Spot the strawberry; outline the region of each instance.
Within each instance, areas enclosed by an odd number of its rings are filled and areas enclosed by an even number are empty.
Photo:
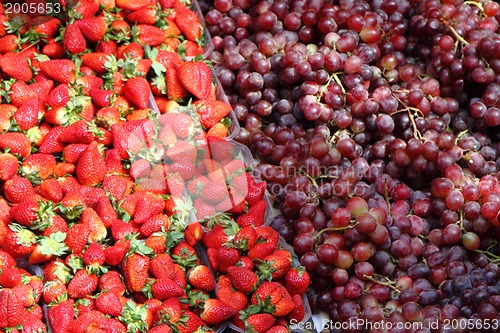
[[[144,109],[148,107],[148,99],[150,94],[150,90],[149,85],[146,79],[142,77],[135,77],[128,80],[125,84],[123,88],[123,92],[126,98],[128,99],[138,107],[141,109]]]
[[[218,248],[222,246],[222,244],[229,242],[233,237],[231,235],[237,232],[237,226],[235,227],[234,223],[229,225],[227,230],[225,226],[220,225],[216,225],[210,230],[206,232],[203,236],[202,240],[206,247],[211,248]]]
[[[88,241],[90,234],[90,230],[88,226],[83,224],[75,224],[69,228],[66,237],[65,242],[69,249],[74,253],[78,254],[83,252],[84,248]]]
[[[105,239],[107,235],[107,230],[104,224],[100,218],[97,214],[93,208],[87,207],[83,211],[80,217],[79,223],[87,226],[90,231],[89,237],[89,241],[94,242],[101,241]]]
[[[272,255],[268,256],[264,258],[264,262],[259,266],[260,274],[262,278],[269,281],[271,280],[275,281],[279,280],[290,270],[292,258],[290,252],[286,250],[281,249],[279,250],[275,250]]]
[[[133,184],[130,178],[124,176],[114,175],[108,175],[104,179],[102,185],[105,190],[109,192],[109,194],[117,200],[121,200],[129,196],[132,190]]]
[[[264,243],[256,243],[253,248],[251,248],[248,252],[248,257],[254,261],[258,259],[262,260],[266,257],[272,254],[276,248],[276,244],[274,244],[270,242],[266,242]]]
[[[19,81],[27,82],[31,80],[33,76],[33,74],[26,58],[19,55],[12,56],[0,58],[0,68],[4,74],[8,77],[12,78]]]
[[[247,212],[237,217],[236,222],[242,227],[250,225],[260,226],[264,223],[264,219],[266,210],[266,203],[263,199],[249,208]]]
[[[180,320],[180,322],[177,326],[177,331],[178,329],[180,333],[189,333],[196,332],[198,328],[204,326],[204,322],[203,321],[199,316],[192,312],[187,310],[185,310]]]
[[[186,241],[190,246],[194,246],[200,242],[203,236],[204,232],[202,226],[199,222],[197,222],[189,224],[184,232],[184,237]]]
[[[67,143],[75,143],[88,144],[95,140],[96,136],[94,132],[93,126],[85,121],[79,120],[64,128],[63,132],[61,134],[58,139],[62,142]]]
[[[117,266],[121,263],[129,249],[129,245],[128,241],[124,241],[120,242],[121,241],[117,242],[112,246],[110,246],[104,249],[105,259],[105,263],[110,266]],[[122,221],[117,219],[116,219],[115,221]],[[128,226],[129,225],[124,222],[122,223],[124,223]]]
[[[87,47],[87,44],[85,38],[82,33],[80,29],[77,25],[73,23],[66,26],[64,33],[63,44],[63,48],[69,53],[73,55],[79,54],[85,51]]]
[[[229,267],[235,265],[239,260],[240,256],[238,250],[234,248],[230,248],[223,246],[218,249],[217,256],[218,267],[221,272],[225,273]]]
[[[102,267],[104,264],[106,259],[103,247],[97,243],[91,243],[87,248],[83,254],[82,258],[85,265],[87,265],[87,269],[95,273],[100,272]]]
[[[64,300],[66,298],[67,300],[67,289],[66,284],[58,280],[49,281],[44,284],[43,293],[43,299],[46,304],[57,303]]]
[[[203,310],[200,314],[200,318],[206,323],[210,325],[214,325],[219,324],[229,319],[237,314],[237,310],[232,306],[217,299],[207,299],[204,303]]]
[[[85,18],[94,16],[98,11],[99,9],[99,1],[91,0],[78,0],[77,2],[72,4],[72,8],[75,12],[80,14],[81,18]]]
[[[166,39],[166,36],[164,31],[157,27],[152,25],[142,24],[137,24],[132,30],[132,34],[136,36],[136,41],[141,44],[146,44],[152,47],[158,46],[164,43]]]
[[[176,11],[175,22],[186,38],[186,39],[190,41],[195,42],[201,37],[202,33],[202,26],[200,23],[196,14],[185,6],[177,6]]]
[[[15,156],[9,153],[1,153],[0,156],[0,180],[2,181],[6,181],[10,179],[17,173],[18,169],[18,164],[19,162]]]
[[[158,195],[150,193],[145,193],[140,199],[137,204],[136,210],[134,216],[134,221],[139,224],[141,224],[155,215],[162,213],[164,206],[164,201],[162,197]]]
[[[0,285],[5,288],[13,288],[17,286],[21,283],[22,277],[21,273],[18,268],[11,267],[13,268],[5,268],[1,271],[0,276]]]
[[[148,332],[151,333],[171,333],[172,331],[172,329],[166,324],[160,324],[160,325],[152,327]]]
[[[299,294],[300,296],[304,295],[306,291],[310,284],[310,277],[303,267],[294,267],[289,270],[285,275],[284,280],[284,285],[291,295]]]
[[[172,258],[174,262],[178,264],[184,268],[192,267],[199,264],[199,259],[197,256],[195,249],[188,244],[184,241],[180,241],[172,250]]]
[[[32,154],[25,159],[21,167],[21,174],[28,179],[35,183],[37,183],[48,178],[53,173],[53,169],[56,165],[56,160],[54,156],[50,154],[36,153]]]
[[[3,189],[5,198],[12,203],[19,203],[24,200],[28,197],[34,194],[33,186],[29,180],[18,175],[14,175],[13,177],[5,182]]]
[[[101,52],[94,52],[90,53],[86,53],[81,56],[82,63],[83,65],[88,67],[95,71],[96,73],[103,74],[107,72],[105,65],[111,55],[109,53]]]
[[[273,326],[275,322],[275,318],[271,315],[267,313],[258,313],[254,314],[251,314],[245,317],[245,326],[246,330],[255,332],[260,333],[264,333],[268,331]]]
[[[28,257],[28,262],[33,264],[37,264],[45,262],[54,259],[55,256],[61,256],[66,253],[68,249],[65,244],[64,241],[66,237],[66,233],[59,231],[54,233],[49,236],[41,236],[38,241],[35,247]]]
[[[187,279],[190,284],[195,288],[206,292],[210,292],[215,290],[215,279],[213,275],[208,267],[204,265],[198,265],[189,270],[187,275]]]
[[[126,290],[125,285],[124,285],[120,274],[116,271],[110,271],[103,274],[99,279],[99,288],[101,291],[105,291],[114,293],[119,296],[123,296]]]
[[[42,48],[42,53],[52,59],[61,59],[64,55],[64,49],[62,45],[54,39],[51,39]]]
[[[292,296],[293,301],[295,305],[295,307],[287,316],[287,320],[292,321],[299,322],[303,320],[305,315],[305,311],[302,296],[298,294],[296,294]]]
[[[146,304],[137,304],[130,299],[123,307],[122,316],[123,318],[127,318],[127,332],[146,332],[152,324],[153,316],[152,311],[148,308]]]
[[[215,205],[225,200],[229,200],[229,193],[226,184],[222,181],[211,181],[201,190],[201,195],[204,201],[213,205]]]
[[[7,231],[4,242],[2,245],[3,249],[8,253],[14,258],[19,258],[31,253],[35,249],[36,238],[35,234],[31,231],[18,225],[13,223],[9,225]]]
[[[146,256],[138,253],[132,253],[124,259],[123,268],[123,273],[125,281],[127,287],[130,292],[137,292],[141,291],[146,284],[148,277],[148,271],[150,263],[150,259]]]
[[[8,147],[9,153],[13,154],[18,155],[22,158],[26,158],[31,152],[31,143],[28,137],[24,133],[16,132],[9,132],[0,134],[0,147],[4,152]]]
[[[166,277],[162,277],[158,279],[151,286],[147,285],[145,289],[144,287],[144,292],[148,294],[149,298],[153,297],[162,301],[172,297],[179,297],[184,294],[184,290],[173,280]]]
[[[50,106],[53,107],[64,106],[69,102],[70,98],[68,86],[67,84],[60,84],[53,89],[52,89],[47,98],[45,102]]]
[[[211,127],[207,133],[209,135],[213,137],[223,138],[227,138],[229,136],[229,132],[227,126],[222,123],[216,123],[215,125]]]
[[[215,100],[204,99],[200,99],[192,104],[197,107],[199,118],[200,116],[200,123],[207,129],[212,127],[221,120],[229,114],[231,110],[231,106],[223,101]]]
[[[195,200],[194,207],[196,211],[196,217],[198,220],[202,220],[213,217],[217,212],[216,208],[212,205],[208,203],[207,203],[200,197]]]
[[[248,303],[247,296],[241,292],[232,290],[231,288],[225,287],[219,287],[216,293],[217,299],[218,299],[225,303],[230,304],[238,311],[242,311],[247,307]]]
[[[247,294],[256,289],[259,282],[259,279],[256,273],[254,272],[238,266],[231,266],[227,269],[227,273],[230,278],[233,285],[237,290],[243,293]]]
[[[68,295],[73,298],[82,298],[90,294],[97,289],[98,283],[98,279],[97,275],[93,274],[89,274],[85,269],[78,270],[70,281],[67,288],[68,290]]]
[[[259,182],[261,183],[257,183],[249,184],[248,193],[247,193],[245,198],[249,206],[252,206],[259,202],[263,199],[265,193],[266,187],[266,183],[264,182]]]
[[[63,143],[58,140],[65,128],[61,126],[57,126],[50,129],[50,130],[43,140],[39,148],[39,152],[42,153],[50,154],[63,152],[64,147]]]
[[[181,82],[177,73],[177,69],[170,65],[167,69],[165,76],[167,87],[167,97],[172,100],[178,100],[184,98],[188,92]]]
[[[34,31],[40,35],[44,34],[44,38],[48,39],[52,39],[57,32],[62,22],[57,18],[49,16],[38,16],[33,19],[33,27]]]
[[[40,69],[43,74],[56,81],[62,83],[70,83],[76,80],[76,76],[75,72],[76,68],[74,61],[67,59],[54,59],[56,60],[51,60],[40,62]]]
[[[270,313],[277,317],[284,316],[291,312],[295,307],[294,301],[286,289],[280,283],[274,282],[265,282],[260,286],[258,287],[252,296],[251,300],[252,304],[257,305],[262,305],[265,311]]]
[[[115,293],[107,291],[101,293],[96,299],[95,304],[97,309],[106,315],[109,315],[115,317],[120,317],[122,310],[122,305],[120,297]]]
[[[172,112],[162,114],[158,119],[158,122],[162,125],[167,126],[165,125],[170,125],[172,129],[179,139],[185,139],[189,137],[193,132],[195,128],[194,126],[193,119],[188,114],[182,113]]]
[[[236,247],[243,250],[250,250],[255,244],[257,240],[257,234],[253,226],[245,226],[240,229],[235,236],[234,241]]]
[[[174,279],[175,275],[174,268],[174,263],[172,259],[169,254],[165,253],[161,254],[157,254],[151,261],[149,268],[150,271],[153,276],[158,279],[162,277],[171,278],[169,279]]]
[[[87,41],[94,43],[102,40],[106,34],[107,26],[106,22],[103,17],[89,17],[81,20],[76,21],[75,25],[76,24]]]
[[[152,216],[145,221],[141,226],[139,232],[140,230],[141,235],[145,237],[150,237],[155,233],[163,230],[168,231],[170,223],[170,219],[169,219],[168,215],[162,214],[157,214]],[[164,207],[163,201],[161,206]]]
[[[18,49],[20,45],[20,42],[17,36],[13,34],[9,34],[0,38],[0,54],[5,54],[5,53],[14,51]]]
[[[10,268],[16,265],[15,259],[9,254],[7,252],[3,251],[0,248],[0,270],[2,270],[6,268]]]
[[[184,55],[187,59],[189,57],[194,58],[203,54],[204,51],[202,47],[197,43],[193,42],[189,40],[186,40],[179,45],[179,48],[182,49]]]
[[[87,148],[82,154],[78,162],[76,169],[76,174],[79,180],[83,185],[87,185],[94,186],[101,182],[104,178],[106,174],[106,164],[99,151],[97,146],[97,142],[94,141],[89,144]]]
[[[134,1],[128,0],[116,0],[116,7],[126,10],[137,10],[143,7],[154,5],[154,4],[155,3],[150,0],[138,0]]]
[[[8,324],[6,326],[16,326],[23,323],[24,318],[26,318],[29,314],[25,308],[22,303],[23,302],[20,296],[16,294],[16,292],[12,289],[2,289],[3,293],[0,297],[3,296],[7,298],[7,304],[2,304],[2,301],[0,299],[0,306],[7,308],[7,316],[6,316]]]
[[[70,324],[75,314],[74,303],[74,299],[69,299],[48,308],[48,321],[54,333],[67,332]]]
[[[186,61],[181,64],[178,68],[177,74],[182,85],[192,94],[200,100],[208,98],[210,95],[212,84],[212,73],[208,65],[202,61]]]
[[[176,324],[181,317],[181,304],[178,298],[172,297],[162,302],[158,309],[157,313],[160,320],[165,323]]]

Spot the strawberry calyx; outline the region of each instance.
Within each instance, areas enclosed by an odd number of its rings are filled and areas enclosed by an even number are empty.
[[[72,206],[66,206],[62,204],[56,206],[59,210],[59,214],[64,217],[67,221],[72,222],[74,222],[78,220],[85,209],[85,207],[80,205]]]
[[[142,293],[149,299],[153,299],[154,297],[154,295],[152,289],[153,285],[155,284],[157,280],[153,278],[149,278],[146,283],[144,287],[141,290]]]
[[[51,200],[46,202],[42,201],[38,201],[39,209],[36,211],[37,215],[37,220],[31,224],[31,229],[40,230],[44,230],[52,224],[53,218],[56,215],[55,211],[57,207]],[[63,239],[64,241],[65,234]]]
[[[17,239],[17,244],[20,245],[24,245],[35,244],[37,240],[36,241],[36,236],[33,232],[22,226],[16,223],[12,223],[7,226],[15,233],[16,233]]]
[[[127,254],[129,255],[133,253],[136,253],[141,255],[148,256],[150,257],[154,255],[154,252],[152,248],[146,245],[144,241],[138,239],[139,234],[138,236],[138,233],[128,234],[125,238],[130,241],[130,246]]]
[[[194,267],[197,263],[198,258],[194,255],[193,256],[192,252],[187,249],[183,247],[184,248],[181,248],[178,255],[172,255],[173,262],[178,264],[184,269],[190,268]]]
[[[130,300],[124,305],[121,315],[117,319],[127,326],[127,332],[146,332],[149,328],[148,324],[144,320],[144,316],[147,315],[147,305],[137,305],[134,301]]]
[[[180,198],[175,198],[174,200],[175,206],[174,211],[174,215],[171,219],[173,226],[178,227],[179,231],[183,232],[189,223],[191,214],[196,214],[196,209],[193,207],[193,203],[190,197],[184,197]]]
[[[66,253],[69,249],[64,242],[66,238],[66,233],[60,231],[53,233],[49,236],[43,236],[39,239],[39,243],[41,247],[41,254],[48,256],[52,255],[55,256],[61,256]]]
[[[180,299],[180,303],[186,304],[193,308],[199,309],[203,309],[205,304],[206,300],[210,299],[210,296],[204,292],[197,290],[191,290],[193,291],[188,291],[187,296]]]
[[[74,274],[78,271],[84,268],[84,264],[82,258],[73,254],[70,254],[66,259],[67,266],[71,269],[72,273]]]

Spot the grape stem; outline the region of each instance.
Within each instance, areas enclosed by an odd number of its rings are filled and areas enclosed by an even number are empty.
[[[354,228],[355,227],[359,224],[358,223],[359,222],[354,223],[344,227],[337,227],[327,228],[323,229],[317,233],[316,237],[319,237],[322,233],[330,231],[336,232],[337,231],[341,231]]]
[[[422,112],[417,108],[407,106],[397,95],[393,94],[393,95],[403,107],[403,108],[399,110],[392,113],[391,115],[398,114],[396,113],[407,111],[411,122],[413,127],[413,134],[415,138],[421,141],[423,141],[423,137],[419,130],[415,121],[415,115],[417,115],[420,113],[421,116],[423,116]],[[415,114],[414,115],[411,111],[415,112]]]
[[[459,42],[466,46],[469,45],[469,42],[467,41],[460,35],[458,33],[449,22],[444,19],[441,19],[441,21],[444,25],[448,27],[457,40],[455,44],[455,52],[458,46],[457,42],[458,43]]]
[[[374,276],[364,275],[363,276],[364,278],[370,281],[380,285],[386,286],[392,289],[398,293],[401,293],[401,290],[400,290],[394,286],[395,282],[391,280],[387,277],[377,274],[372,275]]]
[[[473,5],[477,7],[484,13],[484,8],[482,4],[478,2],[469,0],[468,1],[464,1],[464,4]]]

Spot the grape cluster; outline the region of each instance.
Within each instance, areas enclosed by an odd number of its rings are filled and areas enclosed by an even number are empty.
[[[500,5],[494,1],[430,0],[377,0],[371,1],[349,0],[332,1],[324,0],[217,0],[202,5],[215,50],[209,57],[243,128],[236,139],[249,146],[260,162],[257,167],[281,213],[272,220],[272,226],[291,244],[313,280],[309,298],[313,311],[327,310],[333,320],[346,321],[361,317],[373,321],[430,321],[454,318],[458,320],[499,318],[500,202]],[[422,332],[430,332],[428,324]],[[440,326],[438,332],[448,331]]]

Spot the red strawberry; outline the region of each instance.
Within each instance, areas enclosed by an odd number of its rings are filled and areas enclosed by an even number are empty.
[[[174,280],[175,275],[174,268],[174,263],[172,259],[168,253],[162,253],[164,254],[159,254],[154,257],[151,261],[149,268],[150,271],[153,276],[158,279],[162,277],[166,277]]]
[[[114,293],[119,296],[123,296],[126,290],[125,286],[123,283],[121,275],[116,271],[109,271],[101,276],[99,279],[99,289],[102,291],[106,291]]]
[[[266,182],[261,182],[259,183],[249,184],[248,192],[245,198],[249,206],[252,206],[259,202],[263,199],[265,193],[266,187]]]
[[[76,3],[72,4],[72,8],[75,12],[80,14],[82,18],[92,17],[93,16],[98,12],[99,8],[99,2],[94,0],[78,0]]]
[[[49,281],[44,284],[43,293],[43,299],[46,304],[57,303],[61,301],[66,297],[67,299],[67,289],[66,284],[58,280]]]
[[[251,301],[253,305],[261,304],[272,314],[277,317],[284,316],[288,314],[295,308],[295,304],[292,298],[286,289],[280,283],[274,282],[265,282],[260,286],[258,287],[252,296]]]
[[[108,61],[110,57],[110,53],[100,52],[93,52],[91,53],[86,53],[81,56],[82,63],[83,65],[88,67],[95,71],[96,73],[103,74],[107,72],[107,70],[105,67],[106,62]]]
[[[169,99],[174,100],[182,99],[186,96],[188,92],[179,79],[179,76],[176,69],[171,65],[167,69],[165,78],[167,85],[167,95]]]
[[[3,245],[4,250],[8,253],[14,258],[19,258],[24,256],[30,253],[34,250],[36,241],[36,237],[34,233],[28,229],[24,228],[17,224],[9,224]]]
[[[176,327],[179,331],[181,333],[189,333],[196,332],[197,329],[203,326],[204,326],[204,324],[203,320],[194,313],[190,311],[186,310],[185,310],[182,317],[181,316],[182,324],[183,325],[180,324]]]
[[[280,249],[274,251],[273,254],[264,258],[264,262],[259,266],[260,273],[263,279],[276,281],[280,279],[290,270],[291,266],[291,260],[292,260],[290,252],[286,250]]]
[[[165,277],[160,277],[151,287],[151,294],[148,296],[153,296],[153,297],[162,301],[172,297],[179,297],[184,294],[184,290],[173,280]]]
[[[104,251],[105,257],[105,264],[112,266],[117,266],[121,263],[129,249],[129,245],[128,241],[120,241],[111,246],[107,247]],[[122,222],[128,226],[129,224]],[[117,221],[122,221],[120,220],[114,220]],[[112,224],[112,226],[114,225],[116,224]],[[114,239],[117,240],[117,238]]]
[[[65,242],[69,249],[78,254],[83,252],[85,245],[86,245],[90,235],[90,230],[87,225],[79,224],[75,224],[69,228],[66,237]]]
[[[124,259],[123,269],[123,273],[125,281],[127,287],[130,292],[140,292],[146,284],[148,277],[148,272],[150,260],[147,256],[137,253],[131,253],[128,257]]]
[[[305,313],[304,305],[303,303],[302,296],[298,294],[296,294],[292,296],[293,301],[295,305],[295,308],[287,315],[287,319],[291,321],[292,319],[296,322],[300,322],[304,319]]]
[[[208,267],[204,265],[198,265],[189,270],[187,275],[187,279],[190,284],[195,288],[206,292],[210,292],[215,290],[215,279],[213,275]]]
[[[98,285],[98,279],[97,275],[93,274],[89,274],[85,269],[79,269],[75,274],[71,280],[68,285],[68,295],[73,298],[82,298],[90,294],[95,291]]]
[[[131,179],[127,177],[123,176],[115,175],[106,175],[103,181],[102,186],[112,196],[117,200],[121,200],[129,196],[133,187],[133,183]]]
[[[94,141],[89,144],[87,148],[82,154],[78,162],[76,169],[76,174],[79,180],[83,185],[87,185],[94,186],[101,182],[104,178],[106,174],[106,164],[97,147],[97,142]]]
[[[185,88],[192,94],[199,99],[205,99],[209,97],[212,89],[212,73],[210,69],[207,64],[202,61],[186,61],[181,64],[178,68],[177,73],[180,81]]]
[[[105,239],[107,234],[107,230],[104,224],[100,218],[97,214],[94,209],[88,207],[83,210],[79,222],[84,225],[88,227],[90,231],[89,240],[93,242],[101,241]]]
[[[203,54],[203,48],[198,44],[189,40],[185,40],[180,46],[183,47],[184,51],[184,56],[194,58]]]
[[[65,128],[61,126],[57,126],[50,129],[50,130],[43,140],[39,148],[39,152],[42,153],[51,154],[63,152],[64,147],[63,143],[58,140]]]
[[[4,327],[10,326],[14,327],[22,323],[23,321],[29,314],[25,308],[23,307],[22,300],[14,291],[13,289],[2,289],[0,292],[0,307],[6,309],[6,316],[0,309],[0,317],[5,318],[7,323]],[[0,324],[2,324],[1,318],[0,320]]]
[[[84,252],[82,257],[84,264],[88,266],[93,266],[86,268],[96,271],[94,272],[100,271],[105,262],[106,256],[105,258],[105,253],[103,248],[100,244],[96,243],[91,243]]]
[[[264,219],[266,210],[266,203],[263,199],[249,208],[246,213],[239,216],[235,221],[242,227],[250,225],[260,226],[264,223]]]
[[[13,288],[21,284],[22,278],[21,272],[20,272],[18,268],[13,268],[15,267],[9,268],[7,267],[2,270],[0,274],[0,285],[5,288]]]
[[[76,24],[87,41],[94,43],[102,40],[106,34],[107,26],[106,22],[103,17],[90,17],[80,20],[76,21]]]
[[[73,23],[66,26],[64,34],[63,42],[63,46],[66,51],[73,55],[81,53],[85,51],[87,47],[87,44],[85,38],[82,33],[80,29],[77,25]]]
[[[0,149],[4,151],[8,148],[9,149],[9,153],[14,154],[18,154],[22,158],[26,158],[31,152],[31,143],[28,137],[24,133],[16,132],[8,132],[0,134]]]
[[[134,221],[139,224],[146,222],[150,218],[155,215],[162,213],[164,206],[164,201],[162,197],[158,195],[150,193],[145,193],[143,197],[138,201],[135,214],[134,215]]]
[[[203,310],[200,314],[200,318],[206,323],[210,325],[214,325],[219,324],[229,319],[237,314],[237,310],[232,306],[217,299],[209,299],[204,302]]]
[[[102,292],[96,299],[95,305],[97,309],[106,315],[109,315],[115,317],[120,317],[122,310],[122,305],[120,297],[115,293],[107,291],[108,292]]]
[[[196,14],[185,6],[178,6],[176,9],[175,23],[176,23],[186,38],[190,41],[195,42],[201,37],[202,33],[202,27]]]
[[[152,4],[151,0],[137,0],[133,1],[127,0],[116,0],[116,6],[119,8],[126,10],[137,10],[143,7],[146,7],[152,5]]]
[[[67,332],[70,324],[75,314],[74,303],[74,299],[69,299],[56,305],[49,307],[48,314],[48,318],[47,318],[54,333],[61,332]]]
[[[170,220],[167,214],[157,214],[152,216],[145,221],[140,227],[140,232],[142,236],[146,237],[150,237],[154,233],[162,231],[162,227],[166,231],[168,231],[170,223]],[[163,208],[163,201],[162,206]]]
[[[186,241],[190,246],[194,246],[200,242],[203,236],[204,232],[202,226],[199,222],[197,222],[189,224],[184,232],[184,236]]]
[[[16,174],[18,170],[18,166],[19,162],[17,158],[13,155],[9,153],[3,153],[1,154],[0,155],[0,180],[2,181],[6,181],[10,179]]]
[[[275,318],[271,314],[265,313],[259,313],[255,314],[251,314],[245,318],[245,326],[246,330],[255,332],[260,333],[265,333],[273,326],[275,322]]]
[[[244,268],[237,266],[230,266],[227,270],[228,275],[231,279],[233,286],[239,291],[243,293],[247,294],[256,289],[259,282],[259,279],[256,273],[248,270]]]
[[[220,121],[230,113],[231,109],[230,105],[222,101],[216,100],[201,99],[192,103],[198,108],[198,114],[200,118],[200,123],[206,128],[210,128]]]
[[[68,85],[66,84],[60,84],[53,89],[51,91],[47,97],[46,102],[49,106],[53,107],[64,106],[68,103],[70,99]]]
[[[18,55],[6,56],[0,59],[0,67],[2,71],[6,76],[14,79],[20,81],[27,82],[31,80],[33,76],[33,74],[26,58],[22,56]]]
[[[299,294],[300,296],[304,295],[306,291],[310,284],[310,278],[309,274],[305,271],[303,267],[294,267],[289,270],[286,274],[284,278],[284,285],[291,295]]]
[[[229,193],[226,184],[222,181],[211,181],[202,189],[201,194],[205,202],[215,205],[219,203],[224,200],[229,200]]]
[[[165,32],[159,28],[155,26],[144,24],[139,24],[135,27],[136,33],[136,40],[141,44],[147,44],[152,47],[161,45],[165,42],[166,38]]]
[[[54,59],[56,60],[51,60],[40,62],[40,68],[43,74],[58,82],[63,83],[69,83],[73,82],[76,78],[75,71],[76,67],[75,63],[71,60],[67,59]]]
[[[170,125],[172,129],[175,133],[179,139],[185,139],[191,135],[195,129],[194,126],[193,120],[190,115],[183,113],[173,112],[165,113],[161,115],[158,119],[159,123],[165,126]]]
[[[198,220],[202,220],[213,217],[217,212],[216,208],[212,205],[208,203],[207,203],[200,197],[195,200],[194,207],[196,210],[196,217]]]
[[[135,77],[128,80],[125,84],[123,88],[123,92],[126,98],[128,99],[138,107],[141,109],[144,109],[148,107],[148,99],[150,94],[150,90],[148,82],[144,78],[140,77]]]
[[[242,311],[247,307],[248,303],[247,296],[239,291],[235,291],[227,287],[219,288],[216,293],[218,299],[225,303],[230,304],[238,311]]]
[[[240,256],[238,250],[234,248],[230,248],[223,246],[218,249],[217,257],[218,267],[221,272],[225,273],[229,267],[235,265],[239,260]]]

